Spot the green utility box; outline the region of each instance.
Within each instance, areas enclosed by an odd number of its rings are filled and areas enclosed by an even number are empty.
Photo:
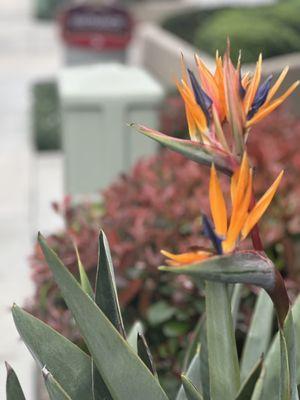
[[[159,119],[158,112],[164,96],[163,88],[150,76],[144,70],[119,64],[103,64],[86,67],[74,67],[63,70],[59,79],[59,88],[62,110],[63,138],[63,146],[65,157],[65,192],[72,195],[83,194],[92,194],[106,187],[119,174],[128,170],[140,157],[154,153],[156,149],[155,143],[142,135],[135,132],[127,124],[131,122],[141,123],[153,128],[158,128]]]

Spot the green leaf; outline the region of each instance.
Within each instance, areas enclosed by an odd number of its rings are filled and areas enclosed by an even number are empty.
[[[184,376],[190,380],[190,381],[201,394],[202,391],[201,379],[200,360],[200,354],[201,350],[200,347],[199,347],[194,356],[191,362],[187,371]],[[176,400],[186,400],[187,398],[186,392],[184,389],[183,384],[180,388],[176,398]]]
[[[258,384],[256,384],[261,386],[261,396],[254,399],[256,400],[267,400],[271,399],[278,400],[282,400],[280,397],[281,357],[280,340],[279,334],[277,334],[269,350],[265,359],[265,371]],[[299,382],[298,380],[300,376],[300,364],[297,362],[300,358],[299,344],[300,330],[300,296],[298,296],[292,308],[292,316],[294,321],[295,333],[297,340],[298,349],[297,354],[294,348],[294,354],[296,357],[297,370],[296,371],[296,380],[294,377],[295,372],[293,366],[291,376],[292,382]],[[292,347],[287,345],[285,352],[289,351],[292,352]],[[291,321],[290,317],[286,320],[286,322],[290,327]],[[295,361],[292,356],[291,360],[293,365]],[[293,341],[289,338],[289,344]],[[286,335],[284,336],[288,337],[291,335]]]
[[[27,347],[38,363],[41,368],[46,365],[48,369],[57,381],[60,384],[73,400],[80,400],[84,399],[93,400],[91,386],[92,381],[91,368],[91,361],[90,357],[74,344],[41,321],[14,305],[12,311],[15,324],[20,335]]]
[[[280,329],[280,362],[281,360],[280,367],[280,393],[279,398],[282,400],[291,400],[290,391],[290,377],[289,364],[288,355],[287,344],[283,333]]]
[[[144,329],[142,324],[140,321],[136,321],[131,328],[127,338],[127,341],[135,352],[137,353],[138,349],[138,335],[139,333],[143,334],[144,333]]]
[[[210,383],[210,392],[211,400],[231,400],[235,398],[240,386],[240,379],[238,359],[230,303],[227,285],[220,283],[210,282],[206,282],[206,315],[207,337]]]
[[[117,293],[113,265],[110,251],[106,236],[103,231],[100,231],[99,242],[98,266],[97,270],[95,290],[95,302],[110,321],[125,339],[125,332],[121,313]],[[97,369],[94,362],[92,363],[93,379],[93,392],[94,400],[112,400],[112,396],[101,375]]]
[[[153,375],[157,377],[156,369],[154,365],[153,359],[149,348],[145,338],[143,334],[139,332],[138,335],[137,346],[138,354],[140,358],[151,372]]]
[[[186,274],[203,280],[227,283],[240,283],[251,284],[270,290],[274,289],[275,283],[275,271],[272,262],[262,253],[251,251],[240,251],[232,254],[212,257],[199,263],[175,267],[160,267],[161,270],[171,272],[178,274]]]
[[[124,338],[125,338],[125,331],[121,313],[118,299],[113,266],[109,245],[105,233],[101,230],[99,237],[99,244],[98,265],[96,281],[95,298],[96,303],[105,315]]]
[[[85,293],[87,293],[93,300],[94,296],[94,293],[88,277],[84,267],[81,261],[81,260],[77,246],[74,244],[75,249],[76,253],[78,266],[80,277],[81,286]]]
[[[231,307],[233,322],[234,327],[236,326],[236,322],[238,317],[238,312],[240,304],[242,292],[243,290],[243,285],[241,284],[235,284],[233,290],[231,301]]]
[[[172,317],[176,312],[176,308],[172,306],[170,306],[167,302],[163,301],[159,301],[149,307],[147,315],[147,318],[150,324],[153,326],[159,325],[167,321],[172,318]]]
[[[261,400],[263,399],[262,395],[263,391],[263,384],[265,376],[266,371],[264,366],[263,364],[261,373],[256,383],[251,400]]]
[[[188,367],[192,361],[195,354],[196,353],[199,346],[200,340],[200,330],[205,329],[205,316],[203,315],[198,321],[196,326],[191,335],[191,339],[189,343],[186,351],[185,354],[183,366],[183,371],[187,371]]]
[[[187,333],[188,333],[189,329],[190,326],[188,322],[180,321],[169,321],[164,324],[163,329],[164,335],[171,338],[174,337],[179,337]]]
[[[262,359],[260,359],[253,368],[250,372],[248,377],[247,377],[242,385],[236,398],[236,400],[251,400],[252,396],[254,392],[255,386],[260,376],[262,369],[263,363]]]
[[[70,272],[64,266],[57,256],[47,245],[44,239],[39,234],[39,241],[47,262],[54,275],[55,280],[59,287],[65,300],[75,319],[83,337],[92,356],[97,368],[100,373],[114,400],[130,400],[134,399],[155,400],[166,400],[167,397],[156,379],[102,312],[92,300],[82,290]]]
[[[213,162],[217,169],[229,175],[233,174],[232,173],[232,162],[227,154],[212,146],[202,144],[198,142],[171,137],[160,132],[153,130],[141,125],[135,124],[129,125],[134,128],[141,133],[174,151],[175,151],[196,162],[202,164],[210,166]]]
[[[193,339],[188,350],[190,354],[193,348],[195,349],[193,353],[195,355],[190,362],[191,363],[185,362],[185,366],[184,368],[185,374],[193,383],[198,389],[202,393],[204,400],[210,400],[210,382],[208,361],[208,357],[206,327],[206,318],[204,314],[198,323],[193,334]],[[175,400],[186,400],[186,396],[184,395],[183,388],[180,388],[178,396],[182,396]],[[199,365],[199,371],[196,369]]]
[[[94,361],[92,361],[92,380],[93,396],[93,400],[113,400],[108,388],[105,383],[101,375],[97,369],[95,365]]]
[[[243,381],[249,374],[262,355],[266,353],[270,344],[272,330],[273,316],[273,304],[267,293],[263,290],[261,290],[257,299],[250,327],[247,336],[242,355],[241,364],[241,377]]]
[[[290,311],[287,316],[284,324],[283,329],[280,333],[281,339],[281,354],[282,364],[281,376],[284,375],[283,381],[287,384],[283,386],[282,399],[286,397],[287,399],[292,400],[299,400],[297,388],[296,369],[296,347],[295,332],[295,328],[292,311]],[[284,372],[286,368],[286,363],[288,368],[286,373]]]
[[[50,400],[72,400],[57,381],[56,381],[48,370],[44,366],[42,373],[43,371],[43,375],[46,388],[50,398]]]
[[[187,398],[187,400],[203,400],[203,399],[202,395],[201,395],[193,384],[188,378],[183,375],[182,376],[182,382]]]
[[[20,383],[16,374],[12,368],[8,363],[4,363],[6,364],[7,373],[6,388],[6,394],[7,400],[25,400],[25,397],[22,389]]]
[[[202,388],[202,392],[204,400],[210,400],[210,380],[209,369],[208,350],[207,337],[206,318],[205,321],[203,325],[203,330],[201,327],[199,337],[200,335],[200,345],[201,347],[199,357],[200,355],[200,371]]]

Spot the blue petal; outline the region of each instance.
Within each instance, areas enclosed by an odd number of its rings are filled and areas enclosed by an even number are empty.
[[[206,117],[208,123],[210,119],[210,115],[209,110],[212,106],[212,102],[211,98],[207,95],[201,87],[201,86],[198,82],[193,72],[189,69],[188,70],[188,71],[193,90],[196,101],[203,111]]]
[[[208,237],[211,241],[217,253],[221,255],[223,253],[222,246],[222,239],[216,234],[211,222],[205,214],[203,214],[203,225],[204,235]]]
[[[243,99],[246,93],[246,91],[243,86],[242,84],[242,80],[241,69],[239,69],[239,92],[242,99]]]
[[[247,116],[248,120],[252,118],[259,109],[265,102],[266,100],[271,87],[271,82],[273,78],[273,75],[270,75],[265,81],[264,83],[260,85],[259,89],[258,89],[251,108]]]

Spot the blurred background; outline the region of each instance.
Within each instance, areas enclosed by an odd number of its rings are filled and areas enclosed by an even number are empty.
[[[201,243],[200,211],[207,208],[207,171],[177,154],[165,150],[135,132],[127,123],[138,122],[173,136],[185,138],[187,134],[184,106],[175,89],[175,78],[180,76],[180,50],[184,53],[187,64],[193,69],[195,51],[213,69],[215,50],[224,51],[227,35],[231,38],[232,56],[235,61],[241,48],[244,71],[253,71],[259,52],[263,52],[265,77],[273,73],[275,79],[287,64],[291,67],[284,89],[300,77],[300,0],[270,1],[250,0],[125,0],[119,1],[73,0],[1,0],[0,5],[0,127],[0,218],[0,326],[1,334],[0,361],[0,398],[4,398],[5,380],[4,359],[16,369],[28,399],[45,399],[39,388],[39,377],[29,354],[20,341],[10,315],[10,306],[16,302],[82,347],[82,342],[73,320],[53,282],[51,275],[36,244],[36,233],[40,230],[71,271],[77,276],[77,261],[73,242],[77,245],[84,265],[93,282],[97,264],[97,236],[100,228],[104,229],[110,241],[121,301],[128,330],[137,319],[142,321],[147,339],[154,353],[163,385],[172,397],[178,385],[180,356],[203,310],[203,291],[184,277],[172,278],[157,272],[157,266],[163,261],[159,250],[163,248],[179,252]],[[297,91],[281,108],[253,129],[249,141],[250,155],[254,164],[261,172],[255,188],[259,195],[282,168],[287,171],[280,191],[262,226],[265,247],[285,278],[291,297],[298,293],[300,285],[300,180],[300,97]],[[249,321],[253,302],[252,289],[244,289],[242,310],[238,320],[238,339],[242,344]]]

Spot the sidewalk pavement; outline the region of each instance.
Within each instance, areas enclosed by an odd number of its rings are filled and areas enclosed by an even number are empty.
[[[6,376],[4,364],[5,359],[13,366],[18,374],[27,398],[35,400],[34,363],[30,354],[20,340],[11,317],[10,308],[14,301],[21,306],[32,291],[27,258],[31,251],[35,232],[40,220],[40,216],[46,209],[36,210],[37,203],[46,202],[50,198],[60,200],[61,192],[61,177],[57,176],[60,167],[54,170],[48,169],[50,181],[42,185],[46,192],[41,193],[42,198],[38,200],[36,196],[37,186],[43,179],[38,167],[41,162],[46,162],[35,158],[31,147],[30,134],[30,86],[35,80],[55,75],[60,65],[61,60],[56,31],[53,26],[46,24],[38,24],[31,20],[30,7],[33,2],[29,0],[3,0],[0,4],[0,49],[1,53],[0,74],[0,87],[1,91],[0,104],[0,181],[1,185],[0,198],[0,327],[1,336],[0,357],[0,398],[5,399],[5,382]],[[39,228],[47,230],[46,222],[59,223],[49,215],[50,207],[47,212],[44,225]]]

